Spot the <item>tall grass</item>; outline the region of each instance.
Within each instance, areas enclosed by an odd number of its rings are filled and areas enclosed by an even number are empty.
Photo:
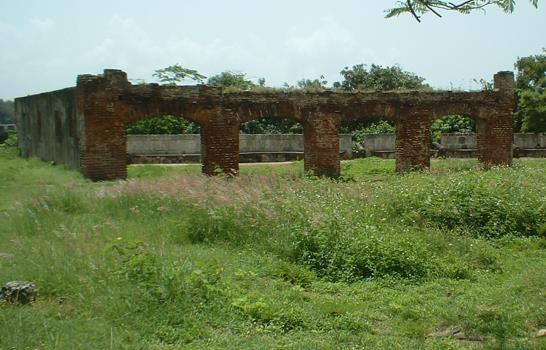
[[[546,181],[545,161],[519,161],[514,168],[480,171],[474,162],[435,162],[431,171],[395,176],[391,162],[371,159],[343,163],[345,182],[301,177],[301,164],[283,168],[260,167],[235,179],[213,178],[197,175],[198,169],[171,167],[160,175],[151,167],[130,168],[130,181],[93,184],[70,172],[32,160],[24,161],[11,154],[1,154],[0,173],[8,198],[0,208],[0,281],[29,279],[40,287],[37,302],[27,306],[0,305],[0,348],[86,349],[263,348],[470,348],[476,346],[494,348],[540,348],[544,343],[532,335],[546,323],[544,290],[546,286],[546,244],[544,240]],[[10,175],[13,168],[27,169],[17,176]]]

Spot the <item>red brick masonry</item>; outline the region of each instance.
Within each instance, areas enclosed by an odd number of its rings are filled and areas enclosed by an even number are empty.
[[[199,124],[201,128],[203,172],[207,174],[225,173],[237,175],[239,168],[239,124],[263,117],[288,118],[300,122],[304,127],[304,154],[305,170],[317,175],[338,176],[340,172],[339,129],[341,123],[358,119],[382,119],[394,121],[396,125],[396,171],[404,171],[428,167],[430,163],[430,125],[434,119],[451,114],[463,115],[476,120],[479,158],[485,167],[512,164],[512,113],[515,105],[513,72],[498,72],[494,78],[494,90],[475,92],[430,92],[418,91],[396,92],[315,92],[267,90],[263,92],[224,92],[222,88],[206,86],[162,86],[155,84],[133,85],[128,82],[125,72],[117,70],[105,70],[103,75],[79,75],[76,88],[61,90],[66,96],[74,96],[73,106],[55,107],[59,91],[16,99],[16,111],[21,134],[36,135],[36,120],[58,118],[61,127],[64,119],[76,118],[79,153],[79,168],[84,175],[93,180],[109,180],[126,178],[126,125],[147,118],[162,115],[178,115]],[[30,136],[20,143],[21,153],[26,156],[38,156],[31,150],[39,148]],[[65,133],[59,132],[48,143],[61,142]],[[63,98],[59,105],[72,103],[69,98]],[[52,138],[50,132],[46,137]]]

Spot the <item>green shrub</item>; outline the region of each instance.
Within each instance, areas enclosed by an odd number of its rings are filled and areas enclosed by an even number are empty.
[[[430,253],[427,249],[426,242],[418,240],[403,233],[399,234],[372,230],[365,232],[360,232],[347,227],[341,227],[334,223],[330,223],[317,227],[311,227],[295,234],[294,241],[294,256],[298,262],[309,267],[319,275],[333,281],[355,281],[361,279],[383,277],[412,278],[419,278],[426,277],[431,272],[433,267],[430,263]]]
[[[456,229],[470,230],[482,236],[491,237],[497,237],[505,235],[528,236],[539,235],[541,226],[546,220],[546,205],[544,193],[536,192],[531,192],[516,178],[505,178],[497,177],[496,173],[502,172],[509,176],[512,169],[500,169],[485,173],[467,172],[446,178],[435,182],[431,181],[419,186],[407,187],[407,183],[394,186],[393,191],[397,193],[388,201],[386,210],[394,217],[401,217],[406,222],[412,223],[427,222],[449,230]]]
[[[17,134],[14,132],[10,131],[9,133],[8,131],[8,136],[6,140],[5,139],[3,143],[0,143],[0,148],[9,148],[16,147],[17,145]]]

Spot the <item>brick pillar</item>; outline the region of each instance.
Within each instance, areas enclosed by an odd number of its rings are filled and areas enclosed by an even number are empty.
[[[340,116],[334,113],[327,114],[319,113],[313,113],[309,119],[304,122],[304,168],[306,173],[310,173],[319,176],[327,176],[336,177],[340,175],[340,159],[339,138]]]
[[[121,179],[125,179],[127,175],[126,162],[126,140],[124,115],[116,107],[118,97],[128,85],[126,73],[116,70],[105,70],[103,76],[84,75],[78,76],[77,87],[78,114],[83,120],[81,125],[83,125],[80,136],[80,162],[81,170],[84,176],[94,181]]]
[[[231,111],[226,109],[216,108],[218,109],[200,112],[205,114],[204,122],[201,125],[201,145],[202,173],[209,175],[215,175],[219,173],[223,173],[227,175],[237,175],[239,171],[239,143],[240,123],[233,115]]]
[[[492,166],[511,166],[513,154],[512,148],[513,140],[513,123],[512,114],[515,107],[514,82],[514,77],[512,72],[500,72],[494,75],[494,83],[495,93],[498,98],[493,110],[484,111],[476,121],[477,141],[477,145],[479,153],[479,160],[484,167],[488,168]]]
[[[397,119],[396,124],[396,138],[395,142],[396,158],[396,171],[401,172],[418,169],[422,169],[430,167],[430,146],[431,142],[430,129],[430,122],[431,118],[424,112],[412,113],[402,118]]]

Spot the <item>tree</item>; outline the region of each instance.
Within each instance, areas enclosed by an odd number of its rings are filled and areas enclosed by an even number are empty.
[[[245,73],[238,73],[226,71],[209,78],[207,82],[208,85],[218,86],[228,88],[233,88],[239,90],[249,90],[257,85],[247,78]],[[265,79],[258,81],[262,86],[265,85]]]
[[[188,69],[181,67],[178,63],[167,67],[163,69],[156,70],[153,76],[159,79],[160,82],[169,85],[176,85],[181,83],[188,79],[194,81],[201,83],[206,79],[206,76],[202,75],[195,70]]]
[[[199,125],[181,118],[167,115],[168,116],[161,116],[140,121],[127,127],[127,134],[186,134],[199,133]],[[207,78],[203,75],[198,72],[198,71],[186,68],[177,63],[162,69],[157,70],[152,74],[162,83],[172,86],[178,85],[188,80],[195,81],[201,83]]]
[[[518,104],[514,118],[516,130],[520,130],[524,132],[546,132],[546,49],[543,49],[543,54],[530,56],[519,58],[515,64],[515,68],[517,72],[516,79],[516,84]]]
[[[0,99],[0,124],[7,124],[14,123],[15,121],[14,101],[5,100]]]
[[[408,0],[404,1],[397,1],[396,7],[387,10],[385,18],[389,18],[403,14],[408,13],[414,16],[417,21],[421,22],[421,15],[431,12],[437,16],[442,17],[441,12],[456,12],[464,14],[470,13],[476,10],[483,10],[487,7],[492,6],[496,6],[507,13],[513,13],[515,6],[515,0],[468,0],[456,3],[447,1],[433,0]],[[534,7],[538,7],[538,0],[529,0]]]
[[[377,90],[382,91],[404,89],[429,89],[428,85],[423,83],[425,79],[413,73],[402,70],[400,66],[396,65],[389,67],[383,67],[379,65],[371,64],[369,71],[366,65],[362,64],[358,64],[351,68],[345,67],[340,73],[344,79],[343,81],[334,83],[334,87],[349,91],[360,90]]]

